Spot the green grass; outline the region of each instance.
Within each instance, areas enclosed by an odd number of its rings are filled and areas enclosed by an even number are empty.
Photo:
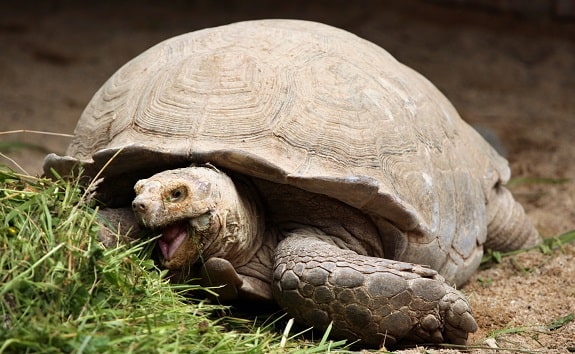
[[[571,230],[555,237],[545,238],[541,244],[528,248],[505,252],[494,251],[490,249],[486,250],[481,262],[481,268],[487,268],[496,263],[501,263],[504,257],[511,257],[523,253],[538,250],[545,254],[549,254],[557,250],[561,250],[563,246],[575,242],[575,230]],[[521,265],[515,264],[517,268],[521,268]],[[519,269],[523,272],[525,270]]]
[[[187,298],[184,294],[197,287],[170,284],[150,258],[150,241],[104,249],[97,239],[98,226],[95,222],[96,210],[75,182],[53,181],[20,175],[0,166],[0,353],[180,353],[220,353],[329,352],[343,348],[343,342],[330,342],[326,335],[317,342],[310,342],[290,333],[291,322],[282,330],[275,330],[276,323],[263,324],[231,317],[226,307]]]

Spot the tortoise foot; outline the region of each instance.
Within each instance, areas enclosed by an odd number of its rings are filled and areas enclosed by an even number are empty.
[[[444,332],[445,340],[451,343],[465,345],[467,341],[468,334],[477,331],[477,324],[474,318],[473,318],[471,309],[467,300],[460,292],[446,285],[447,291],[446,295],[441,300],[439,304],[439,308],[445,323]]]
[[[332,335],[351,340],[361,340],[361,344],[374,347],[391,346],[403,340],[414,342],[448,342],[465,345],[468,333],[478,329],[468,303],[463,294],[446,284],[444,280],[436,271],[419,265],[359,255],[352,251],[344,250],[318,239],[293,235],[280,242],[275,256],[273,290],[275,299],[292,316],[301,323],[323,330],[333,322]]]

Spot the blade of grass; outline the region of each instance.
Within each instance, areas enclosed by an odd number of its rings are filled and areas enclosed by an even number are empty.
[[[547,326],[548,329],[552,331],[560,328],[566,325],[571,322],[575,320],[575,314],[572,313],[553,321],[549,324]]]
[[[0,135],[5,135],[23,133],[35,134],[44,135],[58,136],[71,138],[74,136],[71,134],[52,132],[42,131],[23,129],[19,129],[21,130],[2,131],[1,130]]]
[[[538,250],[545,254],[547,254],[557,249],[561,249],[564,245],[575,242],[575,230],[571,230],[557,236],[544,239],[541,244],[529,248],[525,248],[508,252],[500,252],[487,249],[482,259],[481,265],[485,266],[491,263],[500,263],[504,257],[508,257],[527,252],[535,250]]]

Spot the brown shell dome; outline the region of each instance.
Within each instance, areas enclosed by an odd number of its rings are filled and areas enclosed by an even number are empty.
[[[115,155],[101,175],[106,179],[99,189],[101,199],[110,205],[126,203],[136,180],[160,170],[196,163],[209,162],[219,167],[336,198],[365,212],[388,234],[396,234],[395,250],[400,259],[430,264],[450,272],[446,264],[479,263],[478,248],[486,239],[486,201],[493,186],[510,178],[507,163],[471,128],[463,121],[448,100],[425,78],[397,61],[383,49],[348,32],[318,23],[295,20],[263,20],[237,23],[190,33],[169,39],[149,49],[120,68],[96,93],[80,118],[66,156],[48,155],[44,168],[48,174],[51,168],[66,176],[79,161],[92,178]]]

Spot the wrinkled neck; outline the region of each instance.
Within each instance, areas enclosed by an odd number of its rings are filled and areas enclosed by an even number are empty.
[[[263,234],[265,230],[265,219],[257,191],[248,181],[238,180],[234,183],[230,178],[226,176],[227,184],[222,190],[220,203],[215,210],[215,216],[219,222],[220,228],[213,243],[206,248],[203,253],[204,258],[216,257],[225,258],[236,267],[244,265],[250,261],[260,248],[264,238]]]

